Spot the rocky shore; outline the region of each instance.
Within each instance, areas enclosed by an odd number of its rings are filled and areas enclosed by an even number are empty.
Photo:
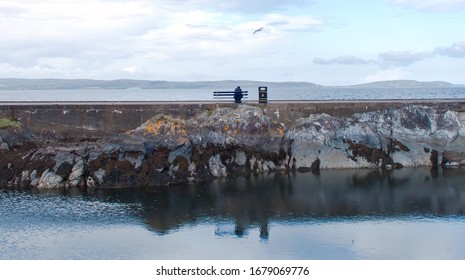
[[[465,113],[448,110],[440,107],[414,105],[363,113],[355,113],[349,117],[333,116],[323,113],[289,121],[285,124],[272,119],[259,107],[242,104],[234,108],[228,107],[199,113],[190,118],[180,118],[162,114],[153,117],[138,127],[124,133],[89,139],[69,139],[51,131],[40,134],[16,127],[0,130],[0,185],[11,188],[114,187],[153,187],[191,181],[203,181],[221,177],[239,176],[269,172],[311,171],[317,173],[321,169],[364,168],[379,168],[392,169],[415,166],[459,166],[465,164]]]

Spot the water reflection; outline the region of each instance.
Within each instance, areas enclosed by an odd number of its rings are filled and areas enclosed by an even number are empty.
[[[116,190],[97,190],[92,194],[102,200],[129,203],[137,203],[142,205],[142,217],[150,229],[159,234],[166,234],[183,226],[204,221],[234,220],[235,228],[227,232],[219,225],[215,233],[219,236],[232,234],[241,237],[246,235],[249,228],[254,227],[260,228],[260,238],[267,239],[270,234],[269,222],[296,221],[317,221],[347,218],[355,216],[384,218],[417,215],[426,216],[463,215],[465,211],[465,170],[461,169],[406,169],[392,171],[380,170],[351,170],[323,171],[318,175],[310,173],[286,174],[273,174],[264,176],[214,181],[200,185],[185,185],[164,187],[154,191]]]
[[[288,258],[320,259],[389,258],[393,259],[444,258],[465,258],[465,241],[463,234],[465,227],[465,169],[445,169],[405,168],[393,171],[371,170],[353,170],[323,171],[318,175],[310,173],[272,174],[255,177],[219,180],[201,184],[190,184],[151,189],[98,189],[82,192],[78,189],[45,191],[34,190],[24,193],[0,190],[0,258],[35,259],[117,259],[173,259]]]

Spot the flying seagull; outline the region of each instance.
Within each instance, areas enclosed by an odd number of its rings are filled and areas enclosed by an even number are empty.
[[[264,28],[265,27],[261,27],[259,28],[253,32],[253,35],[257,33],[258,32],[262,31]]]

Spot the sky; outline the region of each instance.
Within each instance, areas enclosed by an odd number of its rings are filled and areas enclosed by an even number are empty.
[[[238,0],[234,1],[212,0],[0,0],[0,78],[55,78],[78,79],[135,79],[181,81],[225,80],[294,81],[310,82],[322,85],[349,85],[377,81],[402,79],[424,81],[444,81],[465,85],[465,0]]]

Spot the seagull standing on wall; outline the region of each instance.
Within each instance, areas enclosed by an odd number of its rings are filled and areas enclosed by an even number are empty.
[[[258,32],[262,31],[264,28],[265,27],[261,27],[259,28],[253,32],[253,35],[257,33]]]

